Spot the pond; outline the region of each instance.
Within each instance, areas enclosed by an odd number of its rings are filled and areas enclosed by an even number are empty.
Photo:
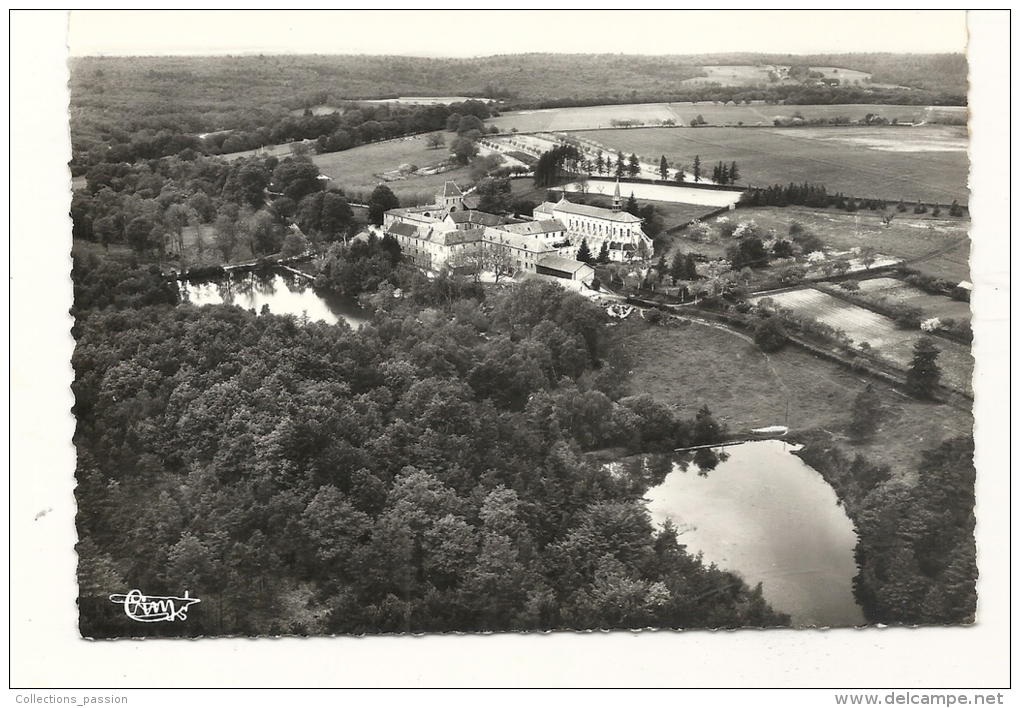
[[[315,291],[308,280],[291,274],[277,271],[271,273],[233,272],[214,280],[184,281],[179,284],[182,300],[199,305],[226,303],[261,312],[263,305],[268,306],[270,313],[281,315],[290,314],[298,317],[307,316],[310,320],[335,324],[342,320],[355,329],[369,320],[371,316],[354,299],[325,295]]]
[[[702,552],[704,561],[739,575],[752,587],[761,581],[765,599],[777,610],[791,615],[794,626],[836,627],[865,624],[864,617],[852,594],[852,579],[857,573],[853,552],[857,539],[851,522],[837,502],[835,493],[819,474],[791,452],[796,448],[779,440],[767,440],[728,446],[714,470],[701,471],[693,464],[674,462],[663,483],[647,491],[648,508],[657,526],[669,519],[678,529],[678,541],[692,553]]]

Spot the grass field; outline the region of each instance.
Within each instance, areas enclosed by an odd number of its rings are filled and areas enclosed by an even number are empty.
[[[769,82],[769,73],[765,66],[745,65],[707,65],[702,68],[708,77],[699,77],[683,80],[682,85],[707,85],[711,83],[716,83],[723,86],[755,85]]]
[[[718,126],[772,126],[775,118],[790,118],[799,113],[807,120],[845,116],[853,120],[860,120],[870,113],[903,123],[914,123],[940,117],[951,117],[955,120],[966,120],[968,110],[964,107],[940,107],[931,111],[925,106],[880,105],[870,104],[830,105],[772,105],[759,101],[737,105],[731,103],[724,105],[707,101],[698,103],[686,102],[560,108],[506,113],[486,121],[486,125],[497,125],[503,133],[515,128],[521,132],[589,130],[611,127],[612,120],[633,120],[651,124],[671,119],[678,125],[687,126],[700,114],[708,124]]]
[[[824,185],[829,192],[891,200],[919,200],[948,204],[956,198],[962,205],[967,203],[969,162],[966,148],[967,128],[951,126],[925,126],[921,127],[766,128],[760,129],[722,128],[642,128],[585,132],[584,136],[595,140],[607,149],[639,154],[647,161],[664,154],[672,165],[683,164],[690,175],[695,155],[699,156],[704,170],[709,171],[716,162],[738,162],[741,184],[766,186],[794,182]]]
[[[889,318],[814,289],[807,288],[774,294],[767,296],[779,305],[810,317],[843,331],[858,345],[864,342],[870,344],[872,351],[903,370],[908,368],[912,360],[914,343],[923,335],[920,331],[900,328]],[[959,390],[972,391],[973,360],[968,347],[946,340],[938,340],[938,346],[942,350],[938,361],[943,373],[943,382]]]
[[[970,219],[947,217],[945,209],[938,219],[929,215],[900,214],[891,209],[884,212],[897,214],[887,228],[881,223],[883,212],[864,210],[852,214],[832,209],[821,210],[799,207],[738,209],[730,217],[740,221],[753,220],[764,231],[775,230],[778,235],[788,234],[791,223],[796,221],[818,236],[827,248],[838,251],[846,251],[856,247],[870,247],[883,254],[906,260],[917,259],[933,253],[938,254],[930,259],[910,264],[913,268],[930,275],[952,281],[970,280],[969,257],[970,244],[968,234]]]
[[[873,295],[884,297],[890,302],[912,307],[918,307],[924,312],[926,317],[952,318],[958,320],[970,320],[971,314],[970,304],[939,295],[932,295],[896,278],[874,278],[874,279],[859,281],[860,291]]]
[[[322,173],[331,178],[331,186],[341,187],[347,194],[355,196],[359,193],[369,194],[374,187],[384,181],[379,175],[398,169],[402,164],[412,164],[422,168],[440,163],[449,157],[448,148],[429,149],[423,137],[413,137],[366,145],[344,151],[313,156],[313,160]],[[437,190],[449,179],[464,186],[468,180],[468,168],[463,167],[435,175],[413,175],[407,179],[385,182],[401,201],[402,205],[431,202]]]
[[[854,397],[870,382],[877,389],[884,405],[877,433],[866,444],[853,446],[874,460],[887,462],[901,474],[915,467],[921,451],[949,438],[970,431],[973,423],[970,413],[954,408],[917,402],[878,382],[858,376],[793,346],[766,357],[749,339],[725,329],[694,323],[683,326],[650,326],[640,320],[628,320],[612,330],[631,375],[626,379],[632,393],[647,393],[664,403],[677,406],[685,415],[693,415],[702,404],[707,404],[717,417],[737,432],[768,425],[788,425],[794,430],[820,428],[839,433],[846,427]]]

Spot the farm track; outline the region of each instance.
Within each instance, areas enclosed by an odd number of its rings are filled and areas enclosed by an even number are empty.
[[[955,240],[949,244],[943,246],[933,251],[911,259],[904,260],[903,265],[912,265],[925,262],[934,258],[942,256],[953,251],[965,243],[969,241],[969,236],[964,236]]]

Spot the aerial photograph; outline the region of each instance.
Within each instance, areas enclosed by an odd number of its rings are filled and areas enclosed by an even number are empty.
[[[632,52],[614,45],[612,25],[596,25],[588,43],[520,49],[481,13],[463,51],[423,29],[431,41],[281,48],[253,31],[248,45],[145,52],[70,43],[69,104],[73,373],[78,633],[87,639],[322,636],[662,629],[821,628],[970,625],[978,618],[967,56],[965,42],[952,51],[814,49],[744,50],[731,41]],[[314,22],[357,36],[359,15],[337,10]],[[527,11],[532,32],[549,34],[566,13]],[[78,12],[79,39],[112,14]],[[721,13],[718,37],[739,13]]]

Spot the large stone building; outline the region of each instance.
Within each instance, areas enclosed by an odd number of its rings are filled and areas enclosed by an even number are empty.
[[[566,236],[571,244],[570,257],[575,257],[582,241],[587,241],[588,247],[593,256],[597,256],[605,243],[611,261],[626,262],[640,257],[651,258],[654,249],[652,240],[643,232],[641,219],[621,209],[620,188],[617,182],[613,209],[571,203],[564,197],[557,203],[546,202],[534,209],[534,218],[539,221],[556,220],[565,226]]]
[[[384,231],[398,241],[404,255],[414,264],[431,271],[437,271],[445,266],[460,267],[473,258],[482,258],[498,250],[504,255],[504,265],[515,273],[531,273],[591,282],[595,272],[589,267],[581,268],[574,258],[580,241],[572,242],[564,222],[556,218],[544,218],[532,221],[482,212],[470,208],[470,202],[453,182],[447,182],[437,195],[435,205],[388,210],[384,216]]]

